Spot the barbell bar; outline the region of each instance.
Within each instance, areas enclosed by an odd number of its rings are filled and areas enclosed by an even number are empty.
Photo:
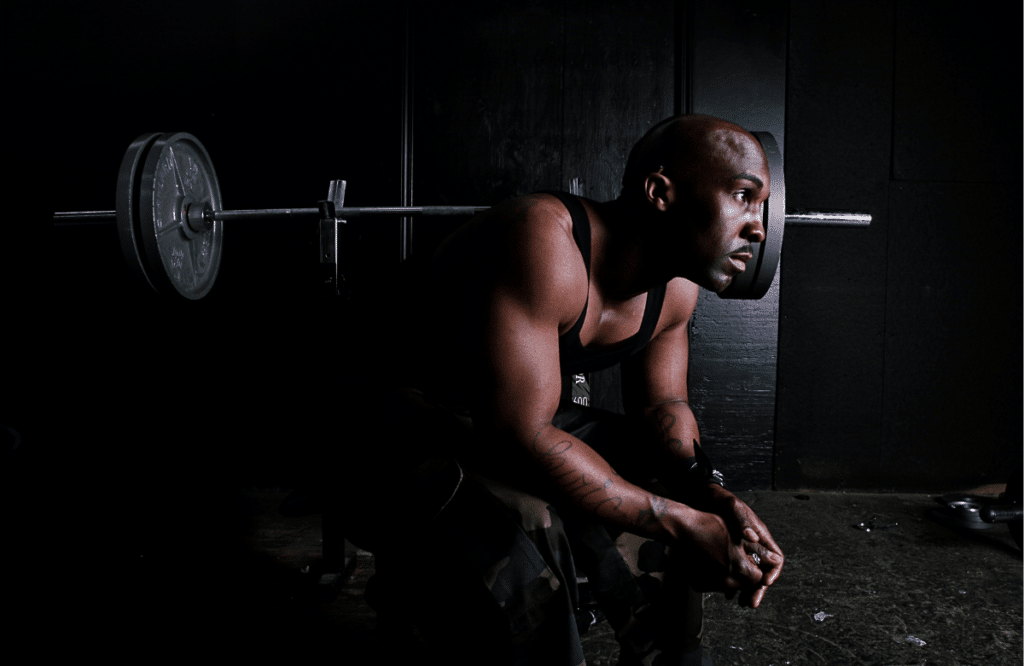
[[[436,206],[344,207],[345,181],[331,181],[327,199],[319,202],[317,208],[297,208],[222,210],[219,185],[210,157],[198,139],[189,133],[143,134],[128,147],[118,173],[116,207],[113,211],[54,212],[54,226],[116,223],[122,251],[130,270],[157,292],[170,297],[198,300],[207,294],[217,278],[223,244],[224,223],[228,221],[320,221],[320,263],[330,270],[329,280],[336,291],[339,277],[337,262],[338,226],[353,218],[440,216],[470,216],[488,210],[490,206]],[[785,189],[781,153],[771,133],[754,132],[768,157],[772,188],[764,210],[765,241],[754,245],[754,256],[745,269],[720,296],[724,298],[758,299],[764,295],[772,283],[780,258],[783,226],[822,226],[863,227],[871,224],[870,213],[811,211],[785,212]]]
[[[418,216],[469,216],[488,210],[490,206],[423,206],[419,207],[344,207],[336,209],[337,217],[346,219],[359,217]],[[785,226],[825,226],[848,227],[869,226],[872,220],[871,213],[809,211],[786,212]],[[218,220],[314,219],[319,217],[319,208],[300,208],[296,209],[261,209],[222,211],[214,212],[211,219]],[[90,224],[110,224],[116,222],[116,210],[98,211],[57,212],[53,216],[55,226],[66,226]]]
[[[345,219],[362,217],[415,216],[462,216],[473,215],[488,210],[490,206],[420,206],[418,207],[342,207],[334,209],[338,218]],[[261,209],[213,211],[204,216],[204,221],[235,221],[244,220],[253,221],[314,220],[320,217],[320,208],[284,208],[282,209]],[[116,223],[117,211],[106,211],[58,212],[53,215],[55,226],[63,226],[94,223]]]
[[[415,216],[469,216],[488,210],[490,206],[423,206],[419,207],[346,207],[336,208],[337,217],[346,219],[362,217]],[[786,212],[785,226],[825,226],[848,227],[869,226],[872,220],[871,213],[809,211]],[[301,208],[297,209],[257,209],[214,212],[210,219],[219,221],[226,220],[250,220],[315,219],[319,217],[319,208]],[[56,212],[53,216],[55,226],[64,226],[88,224],[110,224],[116,222],[116,211],[98,211]]]

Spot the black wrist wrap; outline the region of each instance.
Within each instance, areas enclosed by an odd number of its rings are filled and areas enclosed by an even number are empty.
[[[714,484],[726,488],[723,474],[714,468],[710,460],[697,441],[693,440],[695,456],[684,460],[689,466],[685,476],[687,486],[696,489],[706,485]]]

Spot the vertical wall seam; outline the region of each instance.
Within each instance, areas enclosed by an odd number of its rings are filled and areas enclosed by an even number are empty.
[[[674,4],[674,38],[675,42],[673,50],[674,60],[674,79],[675,87],[673,95],[673,115],[679,115],[683,113],[685,94],[683,90],[685,83],[684,57],[682,51],[685,46],[685,41],[683,37],[685,4],[687,4],[686,0],[677,0]]]
[[[568,50],[568,7],[570,0],[563,0],[562,7],[562,25],[561,30],[563,45],[560,85],[559,106],[560,119],[559,123],[560,129],[560,150],[559,154],[560,172],[559,177],[561,188],[566,191],[570,191],[566,166],[566,150],[567,144],[566,137],[568,129],[566,125],[566,99],[568,87],[566,78],[568,70],[567,54]]]
[[[685,90],[686,96],[685,101],[684,112],[691,115],[694,111],[694,75],[696,54],[695,35],[696,30],[695,26],[696,8],[693,0],[688,0],[687,4],[686,27],[687,57],[685,65],[685,71],[686,77]]]
[[[778,395],[778,370],[781,366],[782,328],[782,254],[785,250],[784,242],[778,256],[778,265],[775,270],[778,278],[778,312],[775,325],[775,412],[772,417],[771,434],[771,490],[778,490],[778,422],[781,402]],[[783,56],[785,62],[784,75],[782,83],[782,139],[779,143],[779,151],[782,155],[782,175],[785,176],[785,138],[788,134],[786,125],[787,117],[786,110],[791,107],[785,103],[790,95],[790,40],[793,11],[790,3],[785,2],[785,52]]]
[[[892,56],[890,120],[890,166],[889,181],[886,190],[885,255],[884,279],[885,289],[883,300],[882,325],[881,376],[881,402],[880,415],[881,445],[877,450],[876,467],[880,478],[887,478],[883,475],[884,461],[884,454],[889,444],[887,405],[888,383],[887,379],[888,323],[890,291],[890,252],[893,216],[892,211],[892,189],[896,181],[895,164],[897,73],[899,17],[899,0],[894,0],[892,7],[892,39],[891,48]]]
[[[402,83],[401,156],[401,169],[400,194],[402,206],[413,206],[413,71],[414,67],[413,56],[413,3],[407,0],[405,4],[405,21]],[[406,261],[413,252],[413,218],[404,216],[400,222],[400,262]]]

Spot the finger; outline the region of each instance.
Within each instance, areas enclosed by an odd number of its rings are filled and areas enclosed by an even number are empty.
[[[767,591],[767,586],[760,586],[754,593],[752,599],[752,607],[755,608],[759,607]]]
[[[758,521],[760,524],[756,530],[759,536],[758,541],[764,545],[765,547],[781,556],[783,555],[782,551],[771,535],[766,526]]]
[[[738,565],[738,574],[743,578],[743,584],[747,586],[760,584],[763,577],[763,573],[759,564],[751,555],[755,545],[745,543],[743,549],[743,556],[739,558]]]
[[[767,571],[774,569],[781,570],[785,557],[781,550],[771,537],[766,531],[762,536],[761,540],[757,542],[760,549],[758,553],[762,562],[762,570]],[[764,565],[767,563],[770,567]],[[773,580],[778,574],[776,573]]]
[[[746,588],[741,591],[738,601],[739,605],[750,608],[755,609],[759,607],[767,591],[766,586],[758,586],[751,588]]]
[[[749,539],[747,540],[763,542],[771,549],[781,554],[781,549],[774,540],[770,532],[765,524],[749,507],[745,507],[747,510],[743,518],[743,522],[744,534],[746,529],[750,529],[757,535],[757,539]]]
[[[784,556],[769,549],[764,544],[758,544],[760,558],[761,560],[761,568],[764,573],[763,585],[772,585],[781,573],[785,560]]]
[[[782,568],[782,563],[772,564],[771,568],[765,570],[761,583],[765,586],[769,586],[773,584],[781,574]]]
[[[761,585],[766,587],[774,583],[781,573],[783,558],[777,554],[769,550],[763,544],[754,544],[750,556],[758,565],[763,574]]]
[[[751,527],[748,525],[744,527],[742,534],[744,538],[748,541],[755,542],[759,542],[760,538],[759,534]]]

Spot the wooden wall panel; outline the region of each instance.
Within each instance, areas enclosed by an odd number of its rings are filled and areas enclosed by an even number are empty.
[[[210,152],[227,208],[316,206],[332,178],[347,178],[352,203],[398,203],[400,37],[381,19],[382,9],[368,2],[237,3],[228,1],[176,3],[173,8],[121,1],[91,8],[64,1],[6,3],[8,76],[19,96],[8,155],[18,164],[19,226],[27,239],[0,243],[6,266],[17,266],[22,279],[3,283],[6,317],[22,351],[9,369],[29,415],[44,423],[55,451],[52,485],[88,483],[124,491],[202,475],[284,483],[293,476],[296,448],[334,425],[316,416],[312,400],[330,394],[334,378],[325,368],[344,369],[352,356],[346,333],[356,330],[338,309],[325,310],[320,299],[315,226],[248,223],[228,225],[221,276],[208,297],[198,303],[171,304],[135,282],[124,262],[113,226],[53,230],[49,216],[55,210],[112,210],[118,169],[127,144],[144,132],[188,131],[197,136]],[[192,403],[184,396],[210,392],[231,400],[212,399],[200,426],[182,417]],[[144,442],[168,439],[171,432],[182,437],[178,456]],[[92,433],[99,447],[81,446],[82,433]],[[376,248],[368,242],[363,248],[368,266]],[[110,484],[110,473],[127,469],[124,479]],[[347,26],[353,34],[339,40],[338,26]]]
[[[925,2],[897,3],[894,102],[893,183],[891,191],[887,272],[883,425],[886,441],[875,482],[881,487],[935,490],[1004,482],[1012,475],[1021,475],[1022,403],[1024,396],[1021,379],[1024,298],[1018,254],[1024,240],[1019,203],[1024,195],[1021,149],[1024,120],[1020,50],[1021,5],[1015,5],[995,14],[979,4],[953,12],[933,12]]]
[[[676,93],[675,43],[674,24],[678,4],[669,0],[647,4],[645,12],[626,11],[621,3],[608,0],[585,2],[570,0],[567,4],[566,43],[564,147],[561,188],[600,201],[612,200],[619,195],[623,170],[632,145],[652,126],[673,113]],[[620,369],[616,366],[590,376],[595,406],[621,412]]]
[[[778,487],[855,488],[873,486],[884,442],[881,422],[890,146],[892,130],[893,7],[884,3],[854,6],[793,0],[790,6],[790,46],[788,66],[786,173],[788,207],[792,210],[863,210],[874,215],[870,228],[795,227],[787,230],[783,249],[776,445],[776,483]]]
[[[940,181],[1021,183],[1022,175],[1021,147],[1024,140],[1024,124],[1021,117],[1021,83],[1022,79],[1021,30],[1024,9],[1020,3],[1008,3],[997,8],[974,5],[936,10],[935,4],[920,0],[901,0],[896,4],[897,32],[895,75],[893,173],[895,179]]]
[[[690,395],[702,428],[702,441],[717,465],[726,472],[732,489],[769,488],[771,484],[775,412],[775,390],[778,329],[779,273],[765,297],[758,300],[725,300],[703,289],[691,327]],[[785,155],[785,89],[787,2],[735,2],[726,11],[718,2],[693,2],[691,44],[685,46],[690,53],[690,85],[692,112],[714,115],[735,122],[751,131],[771,131]]]
[[[520,2],[513,6],[483,4],[415,12],[415,106],[414,201],[421,204],[468,204],[493,205],[509,197],[560,185],[562,164],[563,82],[564,50],[562,6],[543,2]]]
[[[874,477],[875,487],[920,490],[953,489],[984,483],[1005,483],[1011,474],[1020,474],[1022,427],[1022,306],[1024,302],[1019,256],[1006,260],[1006,250],[1021,248],[1020,197],[1005,197],[1006,185],[995,183],[898,182],[892,189],[885,346],[884,429],[886,443]]]
[[[414,12],[414,204],[494,205],[510,197],[538,190],[557,188],[561,184],[564,62],[563,11],[560,4],[529,2],[422,8]],[[429,256],[440,241],[466,219],[436,219],[414,223],[414,255]]]
[[[1005,261],[1000,249],[1021,248],[1021,66],[1019,56],[1019,6],[1012,9],[1018,20],[1001,20],[980,4],[945,13],[921,2],[894,2],[850,8],[794,0],[791,5],[787,177],[792,207],[867,209],[875,216],[870,228],[861,230],[791,229],[784,248],[776,470],[779,487],[849,488],[941,492],[1006,481],[1007,474],[1020,474],[1022,299],[1019,260]]]
[[[696,54],[692,110],[726,117],[754,129],[772,131],[781,144],[784,138],[785,3],[723,16],[713,3],[695,3],[699,45],[678,42],[687,3],[663,1],[639,14],[618,3],[570,0],[560,5],[524,2],[515,5],[481,6],[465,11],[416,14],[416,201],[422,203],[495,203],[509,196],[554,186],[604,201],[618,195],[622,170],[631,145],[653,124],[674,112],[682,95],[681,51]],[[721,301],[704,293],[694,330],[692,394],[709,444],[737,487],[769,487],[773,430],[778,285],[760,302]],[[430,251],[455,223],[417,227],[417,253]],[[614,386],[616,371],[595,377],[598,386]],[[615,394],[598,403],[613,408],[622,407]]]
[[[620,194],[622,175],[629,152],[633,145],[651,126],[673,113],[675,93],[674,23],[676,8],[673,0],[645,3],[643,12],[629,11],[613,0],[589,1],[571,0],[567,1],[564,140],[562,188],[570,190],[575,179],[579,184],[579,194],[600,201],[612,200]]]

